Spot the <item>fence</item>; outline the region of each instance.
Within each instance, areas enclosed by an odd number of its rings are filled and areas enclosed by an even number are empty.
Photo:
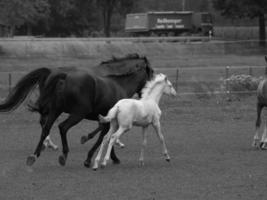
[[[257,77],[263,77],[267,70],[267,66],[222,66],[220,67],[196,67],[174,68],[157,68],[154,70],[158,73],[162,73],[166,74],[177,90],[179,95],[205,95],[222,94],[249,93],[254,91],[231,91],[227,83],[223,89],[223,80],[228,78],[232,75],[245,74]],[[6,96],[11,89],[22,76],[26,74],[26,72],[0,72],[0,95]]]

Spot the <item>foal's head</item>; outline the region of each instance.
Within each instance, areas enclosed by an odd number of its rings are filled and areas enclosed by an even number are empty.
[[[156,74],[152,80],[147,82],[143,90],[142,91],[142,98],[146,98],[149,97],[152,92],[158,89],[159,89],[159,91],[165,94],[173,96],[176,96],[176,92],[171,83],[168,79],[166,75],[161,73],[160,74]]]
[[[163,91],[163,93],[168,94],[166,95],[176,96],[177,94],[174,88],[173,87],[172,83],[169,81],[166,75],[162,74],[164,77],[164,86],[165,84]]]

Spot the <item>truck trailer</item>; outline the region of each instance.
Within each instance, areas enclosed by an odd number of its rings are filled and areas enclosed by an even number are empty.
[[[213,33],[212,17],[210,13],[206,12],[179,11],[162,11],[158,12],[134,13],[126,14],[125,31],[134,36],[176,36],[185,34],[186,35],[194,34],[203,35],[208,35]]]

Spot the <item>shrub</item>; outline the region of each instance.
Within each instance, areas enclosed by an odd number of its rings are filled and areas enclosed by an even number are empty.
[[[226,91],[227,90],[231,92],[231,91],[238,92],[254,91],[257,89],[259,82],[264,78],[262,77],[254,77],[250,75],[242,74],[238,75],[232,75],[232,76],[228,78],[223,80],[222,89]]]

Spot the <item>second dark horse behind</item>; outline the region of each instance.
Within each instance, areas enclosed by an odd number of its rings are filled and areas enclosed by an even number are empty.
[[[59,130],[62,142],[62,153],[59,157],[59,164],[65,165],[69,151],[67,137],[67,133],[69,129],[78,123],[83,119],[94,120],[98,120],[98,114],[106,115],[110,108],[119,100],[123,98],[130,98],[136,93],[140,93],[146,82],[153,77],[153,71],[146,57],[142,57],[137,54],[132,54],[121,58],[114,58],[88,70],[83,70],[75,68],[59,68],[55,69],[41,68],[34,70],[27,74],[18,82],[4,102],[0,106],[0,112],[10,111],[16,108],[22,103],[33,88],[38,84],[40,92],[39,97],[33,106],[31,106],[32,110],[36,111],[40,113],[40,122],[42,130],[41,137],[34,153],[27,158],[27,165],[31,166],[41,154],[43,142],[48,135],[53,124],[58,117],[63,113],[69,113],[68,118],[59,124]],[[90,166],[92,156],[102,142],[104,135],[109,131],[109,124],[103,126],[100,134],[96,142],[90,150],[84,163],[86,167]],[[118,163],[120,162],[113,149],[111,155],[113,162]]]

